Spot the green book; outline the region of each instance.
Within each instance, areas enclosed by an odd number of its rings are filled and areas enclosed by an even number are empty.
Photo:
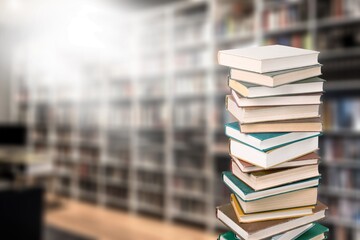
[[[310,138],[319,136],[322,134],[319,132],[285,132],[263,133],[251,133],[245,134],[240,131],[240,126],[238,122],[233,122],[225,124],[225,133],[228,137],[236,140],[246,145],[254,148],[260,151],[264,152],[287,145],[293,143]]]
[[[314,223],[314,226],[312,227],[301,235],[294,239],[295,240],[306,240],[311,239],[320,235],[324,234],[330,230],[326,227],[318,223]]]
[[[229,232],[224,233],[219,235],[218,240],[240,240],[234,233],[229,231]]]
[[[317,177],[299,181],[288,184],[267,189],[258,191],[256,191],[239,179],[229,171],[222,172],[222,179],[225,184],[230,190],[244,201],[244,202],[257,200],[268,197],[286,193],[298,190],[307,188],[316,187],[319,185],[319,181],[320,177]]]

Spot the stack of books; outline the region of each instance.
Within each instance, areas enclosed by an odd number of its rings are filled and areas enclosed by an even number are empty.
[[[327,228],[315,222],[325,217],[326,206],[317,200],[320,175],[318,169],[319,157],[317,153],[318,149],[318,139],[321,134],[322,128],[320,117],[321,98],[324,80],[317,77],[321,74],[321,66],[318,62],[318,52],[309,50],[277,45],[220,51],[218,56],[219,64],[230,67],[229,84],[232,94],[226,97],[226,109],[239,121],[225,124],[225,132],[229,139],[229,153],[232,159],[231,164],[231,171],[223,172],[222,177],[223,181],[232,193],[229,197],[229,204],[217,207],[217,218],[233,231],[218,236],[220,240],[245,239],[324,239]]]

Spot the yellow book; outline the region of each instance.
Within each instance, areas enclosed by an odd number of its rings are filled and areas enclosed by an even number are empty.
[[[240,206],[236,197],[234,194],[231,194],[230,199],[231,204],[233,208],[237,218],[240,223],[249,223],[256,222],[273,220],[291,218],[304,216],[308,215],[312,215],[313,213],[314,206],[310,206],[297,208],[291,208],[289,209],[272,211],[256,213],[249,214],[245,214]]]

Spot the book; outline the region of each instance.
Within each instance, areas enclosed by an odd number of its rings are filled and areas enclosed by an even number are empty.
[[[323,126],[320,117],[315,118],[303,119],[288,120],[278,121],[274,121],[255,123],[240,124],[240,131],[244,133],[273,132],[320,132],[323,130]]]
[[[240,223],[237,219],[235,212],[230,204],[223,205],[216,208],[216,216],[220,221],[234,232],[238,236],[247,240],[254,240],[263,239],[286,231],[308,224],[321,219],[325,217],[325,210],[328,208],[320,202],[318,202],[313,210],[313,214],[301,217],[266,221],[249,224],[247,223]]]
[[[264,190],[256,191],[247,185],[230,172],[225,170],[222,174],[222,179],[226,186],[234,193],[238,196],[245,202],[257,200],[265,198],[269,198],[269,197],[287,193],[299,190],[313,187],[317,187],[319,183],[319,177],[317,177],[300,181]],[[245,208],[245,212],[247,212],[246,210]]]
[[[314,240],[321,239],[325,239],[325,233],[329,231],[330,230],[326,227],[318,223],[314,223],[314,225],[309,229],[299,236],[294,239],[297,240],[310,240],[308,239]]]
[[[233,90],[239,94],[244,97],[250,98],[269,97],[274,96],[307,94],[312,93],[319,93],[323,92],[323,85],[325,80],[315,77],[284,85],[272,88],[239,81],[228,78],[228,86]]]
[[[253,213],[263,212],[277,210],[295,208],[306,206],[313,206],[316,204],[317,200],[318,191],[317,187],[310,187],[312,188],[307,188],[289,192],[286,193],[263,198],[258,200],[250,201],[246,201],[242,200],[239,196],[235,195],[243,211],[248,214]]]
[[[318,149],[318,137],[312,137],[307,139],[288,144],[284,146],[274,149],[267,151],[263,151],[242,143],[233,139],[229,139],[229,150],[230,154],[245,161],[257,166],[267,169],[284,162],[289,161],[304,155],[312,152]]]
[[[247,98],[243,97],[235,91],[231,89],[231,95],[233,96],[234,100],[239,107],[246,107],[269,106],[280,106],[303,105],[314,105],[321,104],[321,94],[294,95],[290,96],[276,96],[257,98]]]
[[[315,225],[313,224],[315,223],[311,223],[289,231],[285,233],[277,235],[272,237],[271,240],[290,240],[294,239],[302,234],[308,230]]]
[[[300,167],[281,169],[273,169],[253,172],[247,173],[242,172],[240,168],[232,161],[231,166],[233,174],[238,178],[256,191],[274,187],[306,179],[320,176],[318,169],[318,165],[298,166]]]
[[[307,154],[287,162],[282,163],[274,166],[269,169],[273,169],[290,168],[294,167],[310,165],[317,164],[319,163],[319,158],[320,158],[318,154],[314,152]],[[241,171],[246,173],[250,172],[261,171],[265,169],[260,167],[259,167],[247,162],[230,155],[233,161]]]
[[[228,95],[226,98],[226,109],[241,123],[239,124],[262,122],[284,120],[298,119],[319,117],[319,105],[308,105],[286,106],[282,106],[260,107],[238,107],[232,96]]]
[[[243,223],[251,223],[265,221],[280,219],[284,219],[288,218],[299,217],[313,214],[312,209],[315,207],[311,206],[303,207],[286,209],[284,210],[276,210],[264,212],[245,214],[241,208],[234,194],[231,194],[230,198],[230,202],[236,215],[238,222]]]
[[[321,75],[321,66],[319,63],[318,65],[302,67],[301,68],[289,69],[278,71],[265,73],[261,74],[254,72],[234,68],[230,69],[230,78],[236,80],[247,82],[263,86],[274,87],[301,80]]]
[[[253,133],[245,134],[240,131],[240,127],[238,122],[233,122],[225,124],[225,134],[229,137],[262,151],[268,151],[272,149],[276,148],[292,143],[320,135],[320,132],[289,132],[257,133]]]
[[[264,73],[289,69],[304,67],[318,64],[318,56],[319,52],[310,50],[278,45],[270,45],[268,46],[264,46],[239,49],[223,50],[218,52],[218,63],[221,65],[227,66],[231,68],[239,68],[239,65],[244,70],[260,73]]]
[[[233,232],[230,231],[219,235],[218,240],[242,240],[236,236]]]

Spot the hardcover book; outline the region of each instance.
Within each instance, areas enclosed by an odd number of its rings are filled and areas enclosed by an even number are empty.
[[[243,70],[251,71],[259,73],[264,73],[296,68],[315,65],[318,65],[318,56],[319,52],[311,50],[303,49],[280,45],[271,45],[267,46],[263,46],[241,49],[235,49],[219,51],[218,54],[218,60],[219,64],[233,68],[240,68]]]

